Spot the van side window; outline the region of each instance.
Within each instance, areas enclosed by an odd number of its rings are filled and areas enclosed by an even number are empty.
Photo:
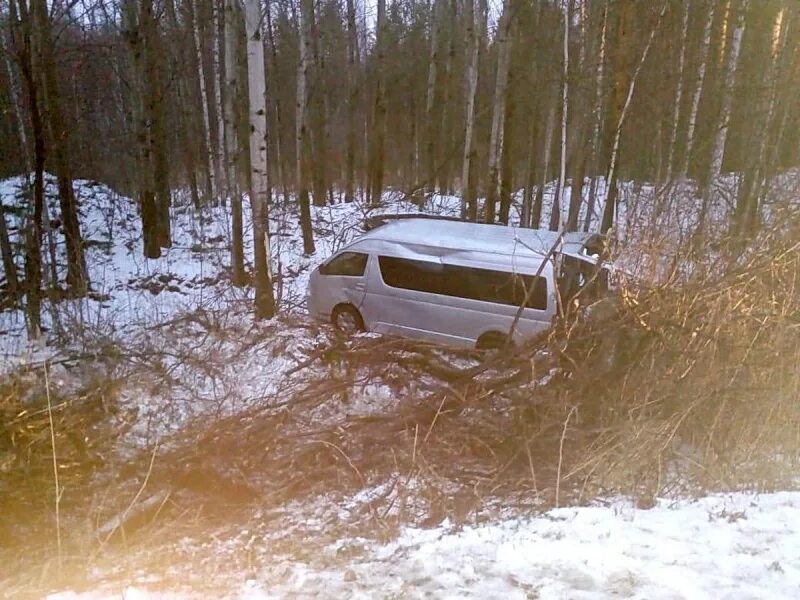
[[[379,263],[382,279],[388,286],[398,288],[509,305],[520,306],[528,295],[526,307],[539,310],[547,310],[547,283],[546,278],[487,269],[466,267],[383,256],[379,256]]]
[[[320,266],[320,273],[324,275],[347,276],[363,276],[367,265],[368,255],[363,253],[355,252],[345,252],[327,263]]]
[[[433,293],[443,293],[441,290],[444,273],[444,268],[442,264],[437,262],[418,261],[385,256],[379,256],[379,264],[382,277],[387,286],[398,288]]]

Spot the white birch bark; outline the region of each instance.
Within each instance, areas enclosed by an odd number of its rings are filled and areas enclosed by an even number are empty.
[[[703,37],[700,51],[698,69],[691,105],[687,128],[687,137],[685,153],[683,159],[678,175],[678,179],[682,180],[686,178],[689,164],[694,145],[695,133],[700,102],[704,85],[711,38],[712,27],[714,19],[714,3],[712,2],[708,12],[703,32]]]
[[[733,34],[725,72],[724,85],[722,95],[722,104],[720,112],[720,122],[713,142],[706,195],[713,184],[720,175],[725,152],[733,100],[733,93],[736,81],[736,74],[743,35],[745,30],[745,16],[750,0],[741,0],[736,19],[736,24]]]
[[[210,111],[206,82],[205,67],[199,33],[199,18],[197,14],[199,7],[199,2],[195,2],[191,12],[192,16],[191,28],[198,69],[198,75],[202,106],[203,128],[203,132],[206,148],[205,157],[211,185],[211,193],[213,199],[218,197],[216,175],[214,167]]]
[[[669,143],[667,164],[668,178],[672,179],[675,171],[674,166],[674,155],[677,139],[681,110],[681,106],[683,95],[683,87],[686,47],[689,16],[690,0],[683,0],[684,4],[678,67],[678,75],[675,94],[672,124]]]
[[[270,268],[270,255],[266,208],[269,195],[267,144],[267,121],[265,63],[263,39],[261,31],[262,17],[260,0],[244,0],[246,32],[247,38],[247,59],[250,135],[249,145],[251,168],[251,189],[250,198],[253,217],[255,277],[255,308],[256,318],[270,318],[274,315],[275,309]]]

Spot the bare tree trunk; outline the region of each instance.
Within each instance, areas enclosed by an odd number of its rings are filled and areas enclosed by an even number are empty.
[[[434,117],[435,100],[437,91],[439,59],[442,31],[442,17],[441,13],[445,4],[439,0],[432,3],[430,15],[431,20],[430,29],[430,47],[425,110],[426,121],[425,128],[425,187],[428,192],[433,192],[436,184],[436,143],[438,132],[440,128]]]
[[[495,219],[496,204],[500,194],[500,167],[504,150],[505,113],[509,74],[510,56],[510,31],[513,18],[511,12],[512,0],[504,0],[502,13],[498,27],[497,41],[498,49],[498,62],[496,82],[494,93],[493,113],[490,137],[489,158],[489,172],[484,219],[486,223],[493,223]]]
[[[275,140],[276,155],[274,162],[276,165],[277,179],[280,183],[283,190],[284,202],[289,203],[289,197],[287,179],[287,175],[285,171],[283,158],[285,146],[284,145],[283,128],[284,108],[282,104],[279,91],[276,89],[274,94],[275,114],[276,123]],[[268,4],[265,17],[267,28],[267,33],[270,50],[270,67],[273,73],[277,73],[278,69],[278,57],[273,28],[273,21],[271,12],[271,8]]]
[[[510,210],[512,202],[513,174],[515,157],[512,151],[512,141],[515,107],[513,90],[515,83],[515,74],[509,71],[509,76],[507,92],[505,118],[503,137],[503,148],[501,164],[500,199],[500,206],[498,218],[500,223],[508,224]]]
[[[299,61],[297,79],[296,114],[296,163],[297,191],[300,208],[300,219],[303,239],[304,253],[308,255],[315,253],[310,210],[310,202],[308,186],[308,129],[307,125],[308,105],[307,91],[311,57],[310,34],[308,27],[308,20],[313,10],[313,0],[300,0],[300,6],[297,12],[297,18],[299,37]]]
[[[564,205],[564,190],[566,182],[567,129],[569,101],[569,43],[570,9],[568,3],[564,10],[563,61],[561,109],[561,146],[558,191],[558,196],[554,200],[550,226],[550,230],[566,231],[567,211]]]
[[[722,104],[720,112],[720,119],[712,147],[709,171],[704,192],[704,205],[707,205],[711,187],[720,175],[724,157],[731,114],[738,61],[741,48],[741,44],[746,25],[745,18],[750,0],[739,0],[739,9],[737,13],[736,23],[726,66],[724,84],[722,92]]]
[[[690,113],[688,118],[686,148],[678,175],[678,179],[682,180],[686,178],[694,146],[696,125],[700,102],[705,80],[711,38],[711,34],[715,11],[715,2],[711,2],[708,10],[703,32],[703,36],[698,61],[698,69],[691,104]]]
[[[682,0],[684,5],[678,66],[678,78],[677,78],[671,131],[668,152],[667,166],[668,172],[668,179],[672,179],[675,173],[674,156],[678,134],[683,94],[683,86],[687,35],[688,31],[690,0]]]
[[[182,157],[190,190],[193,205],[196,209],[200,208],[200,199],[197,184],[196,161],[195,149],[191,133],[193,122],[190,104],[188,100],[191,96],[188,86],[187,77],[178,75],[176,89],[176,93],[179,109],[178,113],[181,143],[183,147]],[[165,12],[172,28],[177,32],[180,28],[175,7],[174,0],[166,0],[165,5]],[[179,66],[188,63],[184,45],[177,44],[176,53],[170,67],[177,72]]]
[[[204,156],[211,201],[215,201],[219,196],[218,187],[218,171],[214,166],[210,108],[207,86],[206,71],[199,30],[199,0],[191,0],[190,14],[192,21],[190,25],[198,70],[197,75],[201,98],[201,108],[203,131],[203,138],[205,143]]]
[[[75,294],[84,295],[88,289],[89,283],[78,216],[78,209],[73,187],[69,151],[69,134],[63,114],[57,77],[50,20],[46,0],[32,0],[31,10],[36,26],[43,76],[43,89],[48,119],[53,138],[52,149],[57,175],[61,213],[67,251],[68,266],[67,271],[67,284]]]
[[[170,219],[169,210],[171,202],[171,196],[169,184],[169,165],[167,156],[166,139],[165,107],[166,101],[162,64],[164,55],[158,25],[156,8],[151,0],[142,0],[140,19],[140,27],[145,37],[145,111],[149,132],[150,156],[152,163],[155,210],[156,238],[158,244],[163,248],[171,247]]]
[[[311,172],[313,193],[312,200],[314,205],[320,207],[326,205],[326,196],[328,176],[327,167],[328,160],[327,151],[327,108],[325,84],[325,65],[320,46],[320,40],[321,34],[313,8],[311,8],[306,25],[310,32],[313,79],[306,81],[309,88],[309,105],[310,109],[308,119],[311,131]]]
[[[32,170],[31,157],[24,119],[22,112],[20,95],[8,53],[3,53],[8,76],[10,94],[15,116],[20,145],[26,157],[26,180],[30,181],[30,174]],[[5,217],[5,210],[0,197],[0,255],[2,259],[7,286],[7,292],[14,298],[19,292],[18,278]],[[11,47],[10,40],[7,47]],[[54,285],[58,280],[54,278]],[[12,22],[11,27],[16,26]]]
[[[5,208],[0,200],[0,257],[1,255],[7,286],[7,292],[12,296],[16,296],[19,290],[16,266],[14,262],[14,257],[10,242],[7,226],[5,219]]]
[[[780,66],[786,51],[791,12],[787,17],[787,8],[781,8],[775,15],[772,29],[773,33],[772,55],[764,77],[764,89],[766,90],[760,103],[763,107],[764,119],[759,128],[756,137],[758,141],[758,152],[744,174],[740,188],[733,217],[733,226],[740,239],[747,239],[756,232],[759,219],[760,198],[766,183],[768,145],[775,145],[775,141],[772,137],[775,122],[778,87],[783,80]]]
[[[360,92],[359,87],[359,73],[360,59],[355,7],[355,0],[346,0],[347,9],[348,71],[348,88],[347,123],[347,144],[345,164],[345,202],[352,202],[354,198],[357,131],[357,124],[358,104]]]
[[[532,123],[533,134],[529,136],[528,153],[528,161],[526,169],[526,181],[523,196],[522,212],[520,222],[520,226],[524,228],[528,228],[532,227],[533,196],[536,185],[535,186],[536,171],[535,167],[536,161],[536,147],[537,137],[535,134],[538,128]]]
[[[10,0],[9,8],[12,37],[15,43],[29,108],[33,138],[34,183],[33,190],[33,223],[25,225],[25,287],[28,334],[31,339],[38,339],[41,334],[41,261],[40,244],[42,229],[42,209],[44,202],[44,174],[45,152],[44,127],[39,101],[38,81],[34,74],[33,41],[33,17],[25,0],[19,0],[18,13],[16,0]]]
[[[264,50],[261,28],[262,18],[260,0],[244,0],[247,42],[250,133],[249,146],[250,150],[251,180],[250,200],[253,218],[255,299],[255,315],[257,319],[271,319],[275,314],[275,305],[270,268],[270,249],[268,225],[267,202],[269,193],[267,143],[267,125],[265,69]]]
[[[122,33],[127,42],[133,65],[134,74],[132,88],[135,99],[133,103],[135,112],[137,147],[137,180],[136,184],[141,210],[144,257],[154,259],[161,256],[161,248],[158,242],[157,229],[157,221],[151,153],[150,130],[146,114],[144,98],[146,91],[145,56],[145,44],[146,36],[143,32],[139,16],[139,8],[136,0],[126,0],[122,5]]]
[[[617,97],[615,114],[618,118],[612,140],[610,162],[607,177],[606,201],[601,226],[601,232],[606,233],[613,227],[616,210],[617,198],[617,164],[621,133],[633,96],[639,74],[647,58],[657,31],[669,6],[669,0],[665,0],[656,22],[651,30],[641,57],[627,85],[627,93],[623,98],[620,94],[621,89],[615,89]],[[627,19],[623,15],[623,27],[626,27],[625,23]],[[624,0],[629,9],[628,0]],[[619,79],[615,84],[615,88],[619,83]],[[617,77],[621,76],[617,72]]]
[[[356,20],[355,4],[354,0],[346,0],[348,70],[347,75],[348,92],[347,113],[347,143],[345,163],[345,203],[354,201],[356,150],[357,144],[358,102],[360,93],[359,88],[359,72],[360,60],[358,34]]]
[[[477,96],[478,68],[481,29],[480,24],[481,20],[478,0],[466,0],[465,31],[468,64],[466,82],[466,91],[465,130],[462,175],[461,185],[462,189],[462,205],[461,210],[462,216],[474,222],[477,218],[477,197],[474,171],[476,156],[476,151],[474,138],[475,122],[475,108]]]
[[[376,60],[374,76],[375,80],[375,90],[372,125],[372,133],[370,141],[369,161],[371,165],[369,171],[369,199],[371,205],[376,206],[380,204],[383,191],[384,161],[386,125],[385,74],[384,53],[386,18],[386,0],[377,0],[376,37]]]
[[[221,87],[224,80],[224,70],[220,62],[221,49],[224,44],[224,21],[221,21],[224,0],[211,0],[212,22],[212,51],[211,56],[212,86],[216,118],[216,137],[214,141],[214,170],[217,193],[221,195],[221,190],[224,184],[222,180],[222,166],[224,150],[224,119],[223,114],[224,110]]]
[[[238,47],[236,33],[236,20],[241,18],[237,0],[224,0],[225,71],[224,118],[225,171],[227,187],[227,194],[231,202],[232,221],[231,244],[232,284],[238,287],[244,286],[246,282],[244,267],[242,198],[238,173],[238,149],[236,112],[234,102],[236,91],[239,87],[237,61]]]
[[[443,70],[442,85],[441,114],[439,118],[441,125],[437,137],[438,146],[443,151],[438,151],[436,159],[439,165],[435,167],[437,178],[436,184],[441,194],[445,194],[449,192],[452,180],[452,164],[450,147],[454,145],[452,138],[453,127],[449,127],[451,90],[453,77],[453,65],[456,53],[457,21],[457,0],[450,0],[449,7],[448,31],[449,41]]]
[[[591,220],[595,210],[597,185],[596,179],[600,170],[600,162],[601,150],[600,143],[603,120],[603,93],[605,69],[607,31],[609,3],[605,1],[603,9],[603,18],[599,42],[597,68],[595,80],[595,99],[593,113],[592,154],[592,163],[591,172],[593,183],[590,190],[583,230],[588,233],[591,224]]]
[[[535,229],[539,228],[541,220],[544,199],[544,195],[549,175],[550,165],[552,150],[552,141],[555,125],[555,121],[557,110],[557,100],[555,97],[553,104],[549,112],[546,128],[543,152],[544,154],[544,163],[541,184],[538,186],[531,213],[531,227]]]

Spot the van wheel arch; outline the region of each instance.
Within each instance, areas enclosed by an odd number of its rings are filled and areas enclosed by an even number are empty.
[[[352,303],[340,303],[334,307],[331,313],[331,322],[337,329],[346,333],[354,333],[367,330],[362,316],[359,310]]]
[[[504,348],[508,343],[509,339],[507,334],[499,331],[488,331],[480,335],[476,342],[475,348],[479,350],[496,350]]]

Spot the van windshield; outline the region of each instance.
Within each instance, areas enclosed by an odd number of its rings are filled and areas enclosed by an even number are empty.
[[[547,285],[546,278],[489,269],[443,264],[431,261],[423,261],[384,256],[379,256],[379,265],[382,278],[385,284],[391,287],[508,305],[520,306],[524,303],[526,308],[541,310],[547,310]]]
[[[328,262],[320,266],[319,270],[322,275],[353,276],[359,277],[364,275],[368,258],[368,254],[357,252],[345,252],[334,258]]]

